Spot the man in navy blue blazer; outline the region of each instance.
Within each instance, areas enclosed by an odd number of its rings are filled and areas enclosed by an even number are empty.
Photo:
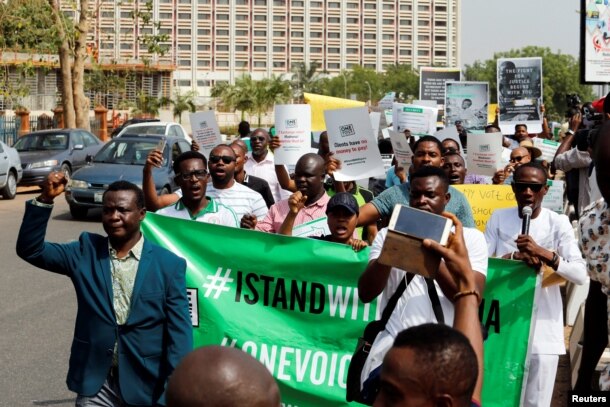
[[[17,241],[17,254],[31,264],[46,270],[68,276],[75,287],[78,306],[67,379],[68,388],[77,393],[76,406],[150,406],[165,405],[165,389],[169,377],[182,358],[192,350],[192,328],[189,313],[185,280],[186,262],[172,253],[147,241],[142,235],[139,225],[145,216],[143,193],[139,187],[126,181],[118,181],[110,185],[103,195],[102,221],[107,237],[86,232],[82,233],[78,241],[65,244],[50,243],[44,240],[48,221],[53,207],[53,200],[63,192],[67,181],[62,172],[52,172],[45,182],[40,196],[26,203],[26,210]]]

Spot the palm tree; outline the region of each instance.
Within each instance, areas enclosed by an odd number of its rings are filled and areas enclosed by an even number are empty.
[[[172,111],[174,119],[178,118],[179,123],[182,123],[182,113],[186,111],[195,112],[196,110],[196,106],[194,102],[196,96],[196,92],[192,91],[183,94],[177,89],[174,95],[174,99],[170,101],[173,107]]]
[[[285,103],[290,99],[291,95],[290,83],[284,79],[282,75],[278,76],[272,75],[271,77],[256,82],[254,96],[255,94],[253,111],[257,114],[258,122],[259,127],[261,124],[261,119],[263,114],[273,108],[277,104]]]
[[[142,92],[137,95],[136,102],[136,107],[131,111],[132,116],[157,117],[159,114],[160,107],[168,105],[171,101],[166,97],[155,97]]]
[[[309,66],[304,62],[297,63],[293,66],[292,71],[293,77],[292,75],[291,85],[294,99],[299,103],[303,103],[303,92],[311,92],[317,87],[316,85],[318,81],[322,79],[321,74],[318,70],[322,65],[316,61],[312,61]]]
[[[215,84],[211,91],[211,96],[220,99],[220,104],[223,109],[227,111],[232,111],[236,110],[241,112],[241,120],[245,120],[245,114],[252,111],[254,106],[253,97],[255,89],[254,82],[249,74],[245,74],[235,80],[235,85],[232,85],[227,82],[219,82]]]

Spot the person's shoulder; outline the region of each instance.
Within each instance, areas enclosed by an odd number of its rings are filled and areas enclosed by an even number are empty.
[[[266,186],[268,187],[269,185],[267,181],[265,179],[251,175],[248,174],[248,183],[252,185],[258,185],[262,187]]]
[[[463,228],[464,237],[465,241],[466,241],[467,245],[471,242],[473,243],[482,241],[484,242],[485,241],[485,237],[483,232],[482,232],[476,228],[466,227]]]
[[[466,200],[466,198],[463,192],[451,185],[449,187],[449,192],[451,195],[451,199],[457,198]]]
[[[144,250],[149,249],[149,255],[157,259],[167,261],[173,263],[182,263],[186,264],[184,259],[173,252],[167,249],[152,242],[146,238],[144,238]]]

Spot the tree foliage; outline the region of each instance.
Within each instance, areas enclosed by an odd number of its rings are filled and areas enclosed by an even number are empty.
[[[581,84],[579,78],[579,63],[575,58],[569,55],[553,52],[548,48],[529,46],[521,49],[497,53],[491,59],[484,61],[477,61],[471,65],[466,65],[464,72],[465,80],[472,81],[485,81],[490,83],[490,99],[492,103],[496,103],[497,93],[497,84],[496,63],[499,58],[538,57],[542,57],[543,73],[543,101],[547,115],[554,120],[559,120],[563,117],[566,110],[566,94],[578,94],[583,102],[593,100],[594,96],[591,86]]]
[[[174,119],[178,119],[179,123],[182,123],[182,114],[187,111],[191,112],[195,112],[196,110],[195,100],[196,94],[193,90],[185,93],[181,93],[177,88],[174,94],[174,98],[169,102],[172,106],[172,112]]]

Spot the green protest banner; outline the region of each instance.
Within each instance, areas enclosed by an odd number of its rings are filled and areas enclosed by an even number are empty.
[[[266,365],[279,383],[284,406],[334,406],[349,405],[345,400],[347,369],[358,338],[368,322],[375,319],[376,303],[362,305],[357,294],[357,279],[367,265],[368,249],[355,254],[352,247],[304,238],[289,237],[170,218],[148,213],[142,227],[147,238],[186,259],[188,263],[187,286],[191,299],[195,346],[218,344],[237,347],[249,353]]]
[[[214,345],[234,346],[251,354],[265,365],[279,382],[283,406],[345,406],[345,384],[349,362],[357,341],[367,323],[377,317],[377,301],[363,305],[358,298],[357,282],[368,261],[368,249],[355,254],[351,247],[305,238],[288,237],[171,218],[148,213],[142,226],[145,237],[187,259],[187,285],[190,298],[195,346]],[[536,276],[532,271],[518,262],[490,259],[487,284],[480,315],[489,332],[485,347],[485,369],[483,406],[518,405],[525,360]]]
[[[532,323],[534,299],[538,278],[536,273],[522,262],[490,258],[485,291],[479,312],[480,319],[489,332],[484,345],[484,375],[482,405],[486,407],[501,406],[520,406],[522,384],[524,383],[524,367],[529,354],[528,342],[533,329]]]

